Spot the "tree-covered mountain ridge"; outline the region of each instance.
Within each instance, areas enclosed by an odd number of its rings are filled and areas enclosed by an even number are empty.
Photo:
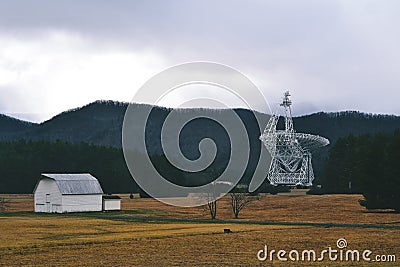
[[[0,115],[0,140],[4,141],[19,140],[39,140],[52,141],[61,140],[75,143],[82,142],[98,145],[117,147],[121,147],[121,133],[123,120],[128,103],[123,102],[99,100],[86,105],[63,112],[42,123],[34,123],[20,120],[4,115]],[[400,117],[395,115],[372,114],[355,111],[342,111],[338,112],[320,112],[293,118],[296,131],[316,134],[329,138],[332,144],[340,137],[350,134],[357,135],[361,134],[393,131],[400,127]],[[230,112],[225,109],[210,109],[186,108],[174,110],[178,113],[192,113],[195,117],[197,113],[208,114]],[[172,109],[158,106],[154,106],[150,119],[156,126]],[[244,109],[235,109],[236,113],[241,113],[244,120],[251,117],[252,111]],[[150,105],[142,104],[132,104],[135,112],[144,112]],[[263,120],[266,124],[269,115],[256,112]],[[278,126],[283,127],[282,120]],[[205,128],[201,130],[209,131]]]
[[[2,115],[0,117],[0,141],[2,159],[0,163],[0,192],[31,192],[40,172],[90,172],[99,177],[107,190],[114,192],[131,191],[137,189],[126,168],[121,149],[122,126],[128,103],[109,101],[97,101],[82,107],[66,111],[42,123],[27,122]],[[177,116],[198,118],[186,124],[179,133],[172,134],[167,138],[174,138],[179,134],[181,152],[189,159],[199,158],[199,142],[206,137],[213,139],[218,150],[215,160],[208,170],[200,174],[183,173],[169,164],[164,155],[160,139],[160,132],[166,117],[174,109],[142,104],[132,104],[132,110],[140,116],[152,108],[146,127],[146,148],[154,163],[159,166],[161,171],[173,179],[188,183],[209,181],[211,173],[218,173],[225,168],[229,160],[231,150],[229,136],[220,125],[203,117],[231,115],[231,110],[223,109],[176,109]],[[323,178],[323,170],[328,158],[328,153],[339,138],[351,135],[374,134],[384,132],[393,132],[400,127],[400,117],[392,115],[381,115],[367,114],[355,111],[329,113],[321,112],[294,118],[294,125],[297,132],[301,132],[321,135],[329,139],[332,145],[322,148],[313,154],[313,166],[317,178]],[[250,148],[250,157],[246,170],[241,179],[241,183],[249,183],[258,161],[261,149],[265,149],[259,139],[261,132],[253,111],[242,109],[234,109],[246,127]],[[262,128],[268,123],[269,115],[255,112],[260,119]],[[284,128],[283,119],[278,122],[278,128]],[[111,182],[119,180],[118,187]],[[176,125],[175,129],[180,129],[181,125]],[[21,184],[27,184],[22,189]],[[30,182],[24,183],[25,179]]]

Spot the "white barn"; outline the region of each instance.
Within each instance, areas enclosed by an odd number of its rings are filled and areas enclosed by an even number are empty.
[[[34,198],[35,212],[59,213],[72,212],[101,211],[102,209],[102,199],[103,191],[97,179],[91,175],[86,173],[84,174],[42,174],[34,190]]]

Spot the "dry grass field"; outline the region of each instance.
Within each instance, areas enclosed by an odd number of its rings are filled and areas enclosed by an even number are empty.
[[[32,195],[2,195],[9,199],[7,213],[0,213],[0,266],[204,266],[307,266],[311,265],[324,266],[399,266],[400,215],[389,211],[369,212],[358,205],[357,201],[361,196],[347,195],[305,196],[307,195],[291,195],[263,196],[260,201],[253,203],[240,214],[241,219],[214,223],[195,221],[167,221],[162,218],[175,218],[208,219],[208,214],[201,208],[178,208],[166,205],[151,199],[135,199],[123,198],[122,208],[126,211],[107,213],[49,215],[33,213]],[[297,262],[281,262],[275,257],[273,262],[267,260],[261,263],[257,258],[256,253],[266,245],[271,249],[297,250],[312,249],[318,252],[329,247],[336,248],[336,240],[344,237],[348,243],[347,249],[372,250],[371,256],[393,254],[397,255],[397,263],[328,261],[318,262],[301,261]],[[218,219],[231,219],[232,215],[226,198],[218,202]],[[279,225],[279,222],[317,222],[326,224],[313,226],[301,225]],[[276,222],[277,225],[265,225],[248,221],[263,221]],[[223,228],[230,228],[233,233],[227,234],[223,233]],[[146,216],[145,220],[138,219],[139,216]],[[148,217],[158,217],[157,221]],[[330,227],[329,223],[338,224]],[[356,224],[350,226],[340,224]]]
[[[287,194],[269,195],[262,195],[260,200],[252,203],[241,212],[239,216],[239,220],[250,220],[280,222],[307,222],[330,223],[347,223],[370,224],[392,224],[400,226],[400,214],[397,214],[390,210],[385,210],[370,212],[363,207],[359,205],[358,200],[363,198],[361,195],[307,195]],[[130,199],[126,197],[122,201],[122,209],[127,210],[133,210],[137,209],[158,211],[162,212],[156,217],[167,217],[190,218],[202,219],[210,217],[203,207],[191,208],[183,208],[171,206],[162,203],[154,199]],[[227,196],[218,201],[217,219],[233,219],[233,214],[229,202],[229,197]]]

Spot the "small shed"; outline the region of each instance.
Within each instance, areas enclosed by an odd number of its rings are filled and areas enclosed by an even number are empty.
[[[70,212],[77,212],[98,211],[102,211],[102,199],[103,191],[97,179],[88,173],[80,173],[76,174],[42,174],[34,190],[34,198],[35,212],[59,213]]]
[[[104,195],[103,198],[103,209],[104,211],[119,210],[121,209],[121,199],[119,196],[111,195]]]

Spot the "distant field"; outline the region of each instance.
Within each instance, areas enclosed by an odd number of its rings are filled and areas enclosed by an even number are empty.
[[[380,210],[372,212],[368,211],[363,207],[359,205],[358,200],[363,197],[360,195],[315,195],[279,194],[277,195],[263,195],[260,200],[252,203],[241,212],[239,216],[239,220],[255,220],[281,222],[310,222],[333,223],[371,223],[400,225],[400,214],[396,214],[391,210]],[[131,200],[125,197],[122,202],[122,209],[126,210],[139,209],[148,209],[168,212],[167,214],[159,215],[157,217],[168,217],[191,218],[203,219],[208,218],[208,214],[202,207],[194,208],[182,208],[170,206],[153,199],[135,199]],[[218,201],[217,219],[233,219],[232,211],[229,205],[229,197],[224,197]]]
[[[335,195],[317,196],[291,195],[263,196],[260,201],[254,203],[240,214],[242,219],[215,223],[195,221],[167,221],[168,218],[208,219],[208,214],[201,208],[178,208],[166,205],[151,199],[135,199],[123,198],[122,212],[79,214],[51,215],[30,213],[33,208],[32,197],[28,195],[2,195],[9,199],[8,213],[0,213],[0,266],[24,265],[59,266],[81,266],[85,265],[104,266],[233,266],[260,266],[256,253],[267,244],[270,249],[300,250],[311,249],[320,251],[330,246],[335,249],[338,238],[345,238],[348,243],[348,249],[371,250],[374,254],[396,254],[397,263],[380,263],[352,262],[351,265],[368,266],[399,266],[400,215],[389,211],[369,212],[358,205],[357,200],[362,196],[352,195]],[[290,262],[291,266],[325,265],[348,266],[345,261],[303,262]],[[218,219],[232,219],[232,217],[225,198],[219,201]],[[315,226],[299,225],[279,225],[280,222],[316,222],[324,224]],[[263,225],[254,221],[267,222],[274,222],[278,225]],[[223,234],[223,228],[230,228],[233,233]],[[275,257],[274,266],[289,265],[280,263]],[[267,260],[261,266],[270,266],[271,262]],[[139,216],[146,216],[145,220],[141,220]],[[329,223],[338,224],[330,227]],[[340,224],[355,224],[350,226]]]

